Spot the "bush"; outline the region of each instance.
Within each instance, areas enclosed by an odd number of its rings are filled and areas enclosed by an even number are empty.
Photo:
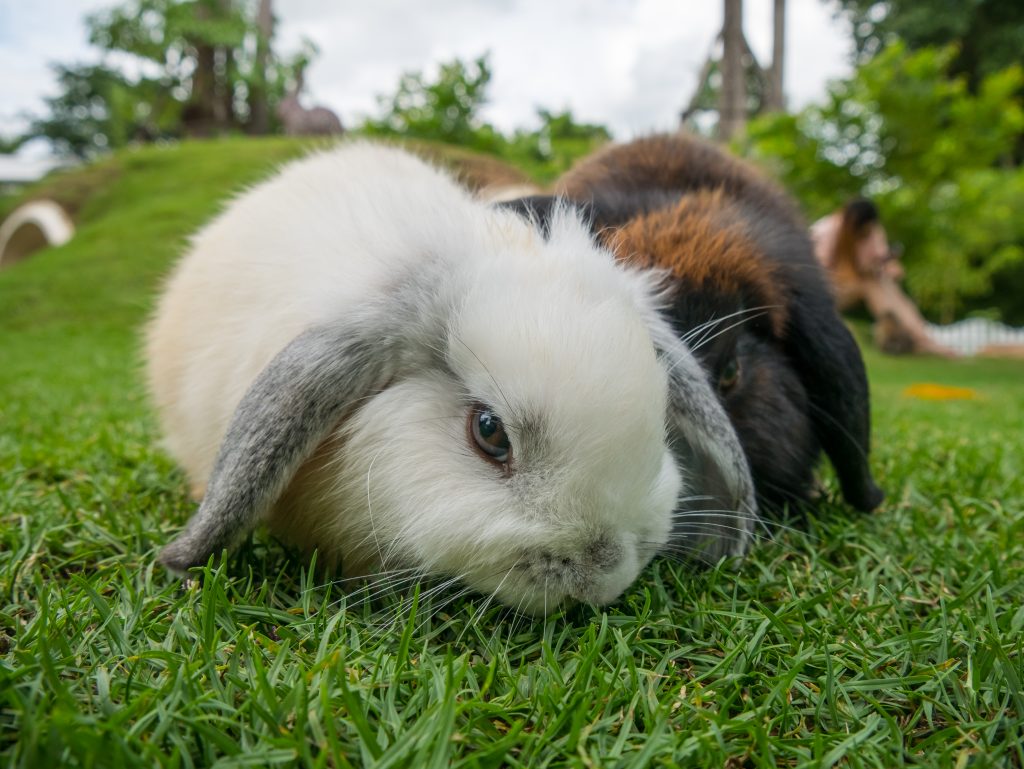
[[[926,313],[948,322],[970,302],[993,298],[994,277],[1024,261],[1024,219],[1016,213],[1024,209],[1024,170],[1013,165],[1012,151],[1024,128],[1024,114],[1019,97],[1024,81],[1024,70],[1015,65],[985,77],[972,95],[964,78],[948,76],[955,48],[928,48],[909,54],[901,44],[894,44],[860,67],[851,79],[831,84],[826,104],[809,107],[796,115],[768,115],[752,121],[740,150],[769,166],[802,201],[811,217],[824,215],[859,193],[877,200],[892,240],[904,244],[909,286]],[[1006,314],[1020,310],[1012,305],[1001,308]]]
[[[544,109],[536,110],[541,126],[535,130],[518,129],[510,138],[482,119],[479,113],[485,104],[492,73],[486,54],[468,64],[458,59],[441,64],[436,78],[431,79],[421,73],[407,73],[403,75],[394,94],[379,98],[383,113],[380,118],[367,120],[359,130],[369,135],[419,139],[443,142],[495,155],[515,164],[542,181],[552,180],[571,165],[574,160],[589,153],[611,138],[604,126],[576,122],[571,111],[555,112]]]

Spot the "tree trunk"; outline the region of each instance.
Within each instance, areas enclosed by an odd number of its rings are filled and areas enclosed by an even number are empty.
[[[742,25],[742,0],[724,0],[723,51],[721,72],[722,80],[719,101],[719,118],[717,134],[720,141],[728,141],[744,128],[746,121],[746,92],[743,62],[744,44]]]
[[[221,106],[218,99],[217,49],[200,36],[188,40],[194,51],[195,67],[191,79],[191,94],[182,116],[183,128],[187,136],[209,137],[217,132],[217,118]],[[195,5],[196,18],[200,23],[207,22],[210,18],[210,12],[206,4],[200,2]]]
[[[229,132],[234,126],[235,121],[234,100],[234,53],[231,45],[219,45],[216,49],[217,53],[216,84],[217,97],[215,107],[215,120],[217,132],[221,134]],[[233,0],[216,0],[216,15],[219,21],[226,22],[232,18],[233,7]]]
[[[215,48],[204,43],[196,43],[195,48],[195,57],[196,65],[192,77],[190,100],[183,114],[184,129],[187,135],[204,137],[212,135],[215,131],[215,117],[217,110],[215,63]]]
[[[231,129],[233,121],[233,95],[231,85],[231,68],[233,64],[233,59],[231,49],[225,46],[216,46],[215,51],[215,96],[213,104],[213,110],[214,130],[216,134],[224,134]]]
[[[256,18],[257,38],[253,80],[249,98],[250,116],[249,128],[251,133],[262,135],[268,134],[270,130],[270,110],[268,100],[268,69],[273,31],[273,21],[272,0],[260,0]]]
[[[772,61],[769,78],[766,108],[770,111],[785,111],[785,98],[783,81],[785,50],[785,0],[774,0],[774,15],[773,28],[774,32]]]

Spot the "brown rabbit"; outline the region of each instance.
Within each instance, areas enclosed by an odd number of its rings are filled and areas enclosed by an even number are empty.
[[[508,204],[542,222],[565,198],[585,209],[595,231],[620,259],[632,265],[664,270],[670,275],[666,316],[702,362],[731,419],[745,449],[762,511],[808,502],[814,493],[813,469],[822,448],[836,469],[845,499],[859,510],[870,511],[884,499],[869,470],[870,419],[867,380],[859,349],[834,308],[825,277],[814,258],[805,223],[788,195],[750,166],[702,140],[679,134],[657,135],[606,148],[581,161],[555,184],[555,196],[533,196]]]

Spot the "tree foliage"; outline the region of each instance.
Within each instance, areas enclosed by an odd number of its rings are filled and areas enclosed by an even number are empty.
[[[457,59],[440,65],[436,79],[430,81],[421,73],[407,73],[402,75],[395,93],[379,99],[384,114],[381,118],[368,120],[363,127],[370,134],[393,135],[446,142],[479,149],[495,149],[499,140],[498,132],[478,115],[486,102],[486,90],[493,74],[486,55],[477,58],[469,64]]]
[[[277,103],[294,64],[271,54],[260,59],[256,52],[267,49],[256,21],[256,3],[251,0],[130,0],[121,5],[86,17],[90,41],[105,54],[101,64],[55,64],[61,94],[48,100],[49,114],[34,121],[30,134],[48,138],[59,153],[86,157],[139,140],[247,131],[257,98]]]
[[[0,135],[0,155],[11,154],[16,153],[25,142],[25,137],[21,137],[17,136],[13,137],[7,137]]]
[[[866,194],[878,201],[892,239],[904,243],[909,285],[925,311],[948,321],[968,300],[992,293],[994,276],[1024,262],[1024,217],[1024,170],[1012,164],[1011,150],[1024,129],[1024,112],[1018,95],[1024,82],[1022,68],[1017,64],[985,76],[971,94],[965,76],[949,75],[957,51],[951,47],[910,52],[898,42],[862,65],[852,78],[832,84],[826,102],[792,115],[768,115],[751,123],[742,150],[768,164],[802,201],[811,217],[818,217],[838,207],[853,195]]]
[[[1024,45],[1024,4],[1016,0],[870,0],[839,0],[840,6],[851,20],[857,53],[860,61],[866,61],[891,43],[899,40],[912,50],[928,47],[955,44],[957,48],[950,65],[951,74],[966,76],[970,87],[974,90],[985,77],[1020,61]]]
[[[58,153],[86,158],[107,149],[123,146],[131,141],[156,139],[172,133],[180,115],[180,104],[170,96],[162,79],[142,77],[132,80],[118,70],[103,64],[55,65],[60,94],[46,99],[49,116],[34,121],[29,134],[47,139]]]
[[[493,74],[486,54],[468,63],[457,59],[441,64],[436,77],[430,78],[422,73],[408,73],[402,76],[395,93],[381,98],[382,116],[366,121],[360,130],[371,135],[395,136],[440,141],[498,155],[526,167],[541,178],[552,178],[569,167],[573,161],[609,140],[611,136],[605,126],[577,122],[570,111],[553,111],[538,107],[539,128],[529,130],[520,129],[508,136],[482,118],[481,112],[487,102],[487,91]]]

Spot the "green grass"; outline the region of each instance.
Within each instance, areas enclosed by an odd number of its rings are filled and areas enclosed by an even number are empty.
[[[907,361],[868,355],[875,402],[875,466],[890,498],[877,514],[862,517],[827,503],[806,532],[782,531],[738,568],[696,574],[662,559],[620,601],[604,611],[581,606],[542,620],[517,618],[476,598],[404,590],[378,601],[325,584],[312,569],[262,535],[200,581],[184,586],[154,565],[154,555],[191,512],[182,477],[161,450],[139,378],[138,333],[158,282],[189,232],[209,216],[224,195],[302,149],[292,141],[228,141],[132,152],[43,184],[39,191],[79,195],[77,238],[0,273],[0,758],[17,767],[388,766],[1008,766],[1024,766],[1024,447],[1024,364],[1004,362]],[[926,403],[901,394],[914,381],[974,386],[978,400]]]

